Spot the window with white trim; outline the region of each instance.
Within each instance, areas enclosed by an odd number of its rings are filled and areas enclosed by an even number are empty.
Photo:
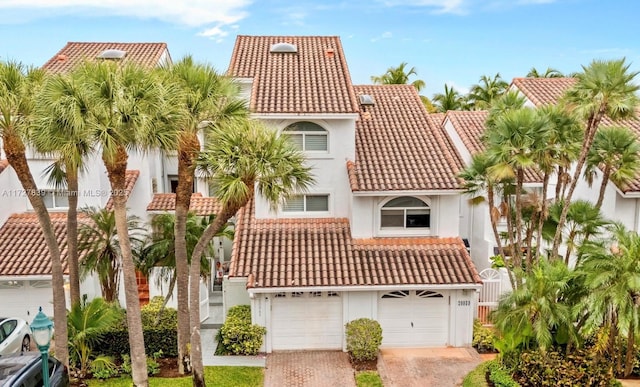
[[[301,121],[287,126],[283,131],[300,150],[310,152],[328,152],[328,131],[319,125],[308,121]]]
[[[415,197],[406,196],[396,198],[389,201],[383,205],[380,211],[380,225],[381,229],[397,229],[420,228],[426,229],[430,228],[430,207],[422,200]]]
[[[329,195],[324,195],[308,194],[306,195],[296,195],[287,200],[282,209],[283,212],[329,212]]]
[[[64,191],[46,190],[42,190],[40,194],[46,207],[49,209],[57,209],[68,208],[69,206],[68,196],[68,192]]]

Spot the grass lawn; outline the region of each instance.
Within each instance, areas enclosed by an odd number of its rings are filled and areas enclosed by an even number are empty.
[[[487,366],[487,362],[483,362],[468,374],[466,376],[463,380],[462,387],[482,387],[488,385],[486,381]]]
[[[205,368],[205,378],[207,386],[222,387],[256,387],[263,386],[263,368],[259,367],[242,367],[220,366],[209,366]],[[151,377],[149,381],[150,387],[172,386],[179,387],[187,387],[192,386],[192,381],[191,377],[175,378],[161,378]],[[99,386],[106,387],[130,387],[132,384],[131,378],[120,377],[104,381],[94,380],[86,380],[89,387]]]
[[[357,373],[355,377],[356,381],[357,387],[383,387],[381,379],[377,371],[362,371]]]

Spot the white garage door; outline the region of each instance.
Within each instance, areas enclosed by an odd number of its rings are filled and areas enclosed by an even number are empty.
[[[342,306],[342,300],[339,293],[333,292],[295,292],[291,293],[279,293],[274,295],[272,299],[271,317],[272,323],[271,328],[272,350],[323,349],[341,349],[343,333]]]
[[[0,317],[18,317],[30,322],[34,319],[39,307],[42,306],[43,312],[49,316],[53,316],[53,294],[51,285],[51,281],[33,281],[0,281]]]
[[[444,346],[448,344],[448,328],[449,324],[448,301],[448,294],[426,290],[394,291],[379,294],[378,307],[378,320],[383,330],[383,337],[382,346],[389,347],[409,347]]]

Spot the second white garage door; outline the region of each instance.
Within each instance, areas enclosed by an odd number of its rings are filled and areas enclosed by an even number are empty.
[[[342,316],[342,300],[339,293],[333,292],[294,292],[292,293],[279,293],[272,296],[271,318],[272,322],[271,328],[272,350],[325,349],[341,349],[344,330]]]
[[[448,345],[448,328],[449,324],[448,301],[448,294],[426,290],[396,291],[379,293],[378,306],[378,320],[383,330],[383,336],[382,347],[423,347],[444,346]]]

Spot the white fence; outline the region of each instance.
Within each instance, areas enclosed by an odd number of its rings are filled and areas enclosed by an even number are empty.
[[[500,272],[494,269],[488,268],[490,269],[485,269],[480,272],[480,276],[483,282],[483,286],[479,294],[478,311],[478,319],[484,324],[489,324],[489,314],[498,307],[498,301],[502,291],[502,280]]]

